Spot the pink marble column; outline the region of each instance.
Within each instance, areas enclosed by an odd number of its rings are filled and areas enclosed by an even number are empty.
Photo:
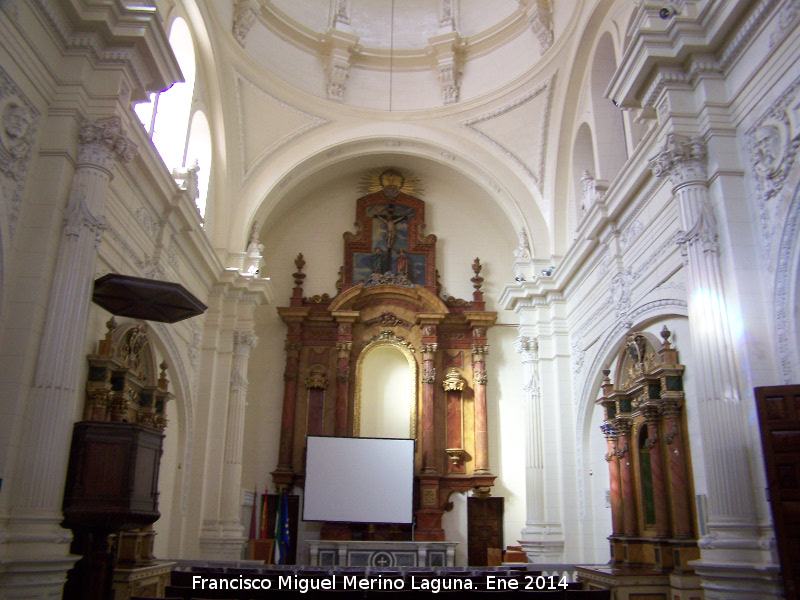
[[[485,358],[489,348],[485,343],[485,329],[477,328],[475,330],[482,329],[484,337],[478,339],[478,343],[473,343],[472,351],[474,405],[474,419],[475,453],[474,470],[475,474],[484,474],[489,473],[488,442],[488,431],[486,397],[486,388],[487,380],[485,364]],[[474,330],[473,339],[477,338]]]
[[[619,460],[623,521],[623,535],[628,536],[636,536],[638,530],[633,475],[632,471],[630,445],[630,436],[632,423],[629,417],[617,417],[615,426],[618,436],[616,455]]]
[[[648,435],[645,445],[650,454],[651,475],[654,500],[656,533],[657,537],[669,537],[670,531],[665,475],[662,457],[662,447],[658,429],[660,413],[657,405],[648,404],[643,407],[643,412],[645,417]]]
[[[437,343],[422,343],[421,347],[422,359],[422,396],[421,419],[421,440],[423,473],[433,473],[437,472],[436,465],[434,429],[434,392],[435,372],[434,361],[437,348]]]
[[[612,535],[617,536],[622,535],[623,531],[622,501],[621,492],[621,485],[619,459],[616,454],[617,448],[617,433],[612,423],[605,423],[601,428],[607,440],[607,454],[604,456],[609,466],[610,497],[612,520]]]
[[[677,538],[693,538],[689,500],[685,450],[679,421],[680,417],[680,404],[671,400],[662,400],[662,409],[664,417],[664,443],[667,450],[669,474],[669,483],[668,498],[671,510],[673,535]]]

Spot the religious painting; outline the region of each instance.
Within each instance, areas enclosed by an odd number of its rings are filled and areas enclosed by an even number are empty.
[[[405,192],[414,190],[405,175],[394,169],[388,168],[374,174],[374,185],[368,189],[371,193],[357,200],[357,233],[345,233],[345,255],[344,286],[386,284],[413,286],[418,285],[434,288],[435,235],[422,235],[424,228],[424,202]]]

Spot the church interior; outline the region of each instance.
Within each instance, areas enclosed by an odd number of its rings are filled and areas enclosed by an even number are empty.
[[[164,597],[172,572],[213,565],[343,569],[466,570],[516,564],[544,576],[568,574],[571,587],[618,600],[739,600],[796,598],[800,559],[800,201],[800,2],[781,0],[0,0],[0,599],[106,598]],[[332,469],[312,470],[312,440],[377,442],[339,462],[333,487],[360,488],[351,504],[326,491],[314,507],[355,509],[341,517],[306,516],[315,482]],[[406,472],[379,443],[412,440],[406,487],[381,497]],[[372,517],[403,496],[407,519]],[[374,480],[359,466],[365,457],[378,458]]]

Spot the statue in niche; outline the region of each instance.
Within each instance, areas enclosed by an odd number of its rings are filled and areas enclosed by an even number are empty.
[[[386,241],[387,251],[390,253],[393,247],[396,235],[396,227],[399,222],[407,218],[405,215],[394,217],[394,206],[390,203],[387,208],[387,215],[377,214],[374,216],[383,223],[385,229],[384,236]]]

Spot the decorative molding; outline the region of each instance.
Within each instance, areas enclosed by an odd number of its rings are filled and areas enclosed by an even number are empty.
[[[237,330],[233,332],[233,346],[235,355],[241,355],[245,356],[249,355],[250,350],[256,346],[258,342],[257,336],[251,330]]]
[[[540,42],[541,54],[544,54],[552,45],[554,41],[552,12],[552,8],[550,0],[518,0],[521,7],[534,33]]]
[[[800,109],[797,105],[797,99],[800,88],[800,78],[794,80],[784,93],[778,98],[745,134],[746,147],[750,160],[750,169],[753,175],[760,220],[760,231],[764,256],[768,259],[770,246],[776,234],[776,228],[782,224],[779,217],[781,192],[794,163],[800,143]]]
[[[156,240],[165,222],[159,220],[151,214],[148,210],[143,207],[139,207],[135,212],[135,216],[140,224],[152,240]]]
[[[800,239],[800,187],[798,187],[789,207],[777,252],[774,305],[775,313],[775,326],[777,334],[777,345],[784,382],[787,385],[797,381],[800,371],[800,352],[798,352],[798,329],[800,325],[797,321],[798,285],[798,263]]]
[[[86,204],[84,195],[82,190],[78,189],[77,191],[73,191],[64,219],[64,235],[68,237],[79,237],[83,230],[87,230],[95,235],[94,246],[96,250],[101,240],[103,233],[108,227],[105,218],[96,216],[91,213]]]
[[[517,260],[529,260],[532,256],[526,232],[523,230],[518,231],[518,247],[514,251],[514,255]]]
[[[350,0],[333,0],[333,14],[331,26],[335,28],[339,25],[349,26],[351,22],[350,19]]]
[[[22,194],[27,178],[31,156],[39,120],[39,112],[16,85],[6,71],[0,67],[0,203],[6,206],[6,214],[8,219],[9,235],[13,238],[22,199]],[[6,3],[0,6],[6,8]]]
[[[259,4],[258,0],[235,0],[232,29],[233,36],[243,49],[246,47],[246,38],[252,26],[255,22],[258,16]]]
[[[544,168],[545,156],[547,152],[547,139],[552,93],[555,75],[518,99],[486,114],[461,122],[461,124],[471,130],[509,158],[532,179],[540,192],[544,186],[545,175]],[[540,114],[539,159],[536,167],[539,172],[539,176],[515,154],[505,146],[477,128],[476,125],[488,122],[497,117],[508,114],[536,98],[544,94],[544,107]]]
[[[771,35],[769,46],[772,49],[783,41],[791,30],[794,29],[800,19],[800,1],[796,0],[790,0],[784,7],[779,16],[777,30]]]

